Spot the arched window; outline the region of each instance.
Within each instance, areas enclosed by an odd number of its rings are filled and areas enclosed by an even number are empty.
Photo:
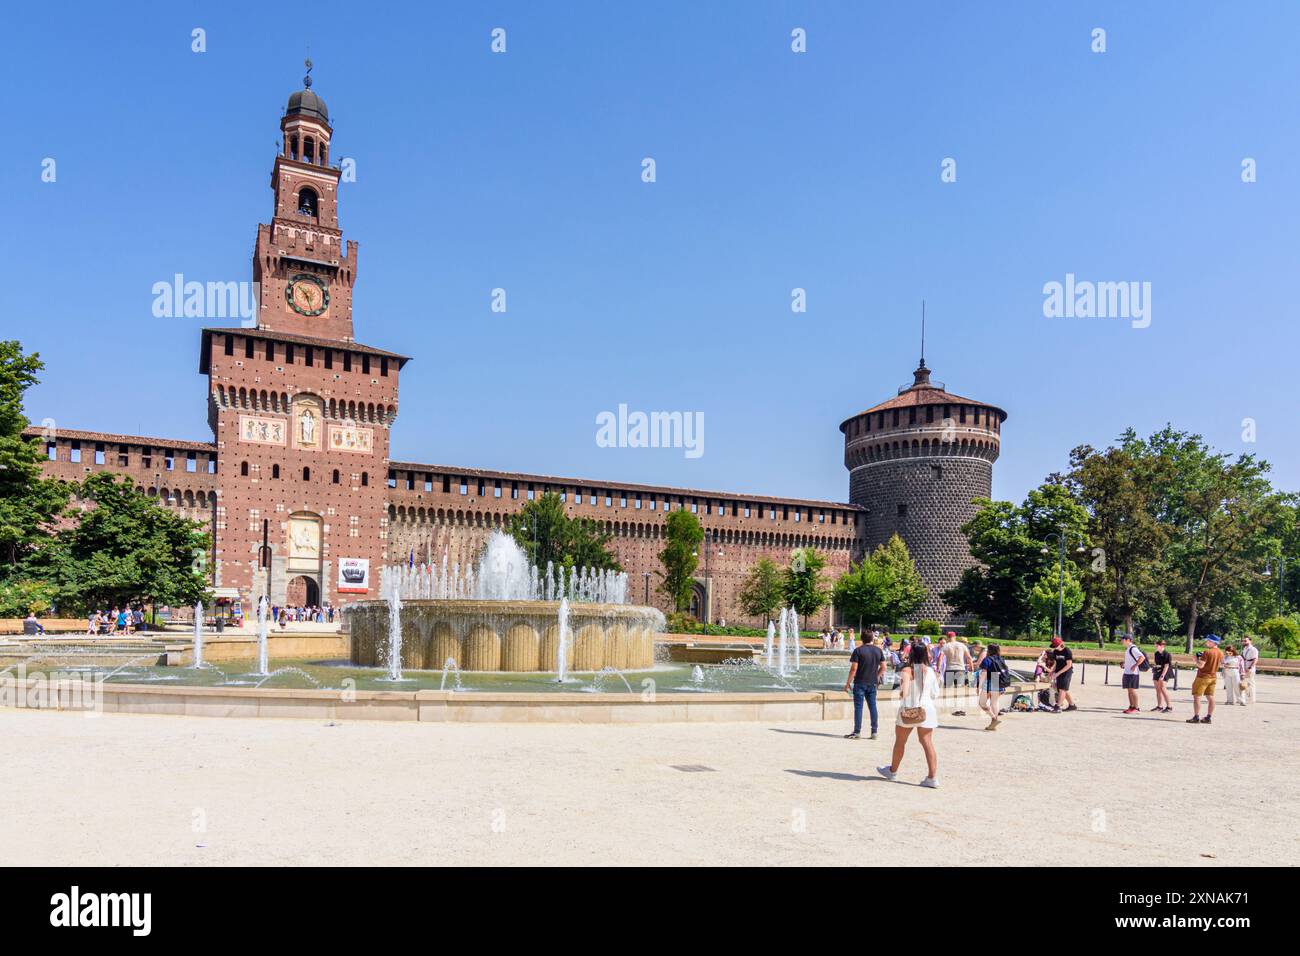
[[[332,473],[332,484],[340,484],[340,473],[338,469],[334,469]]]
[[[272,479],[280,479],[280,468],[278,464],[274,464],[272,468]]]
[[[306,137],[303,142],[302,157],[303,162],[310,164],[315,164],[315,158],[314,142],[311,137]]]
[[[302,477],[303,481],[310,481],[310,467],[304,467],[302,471]]]
[[[241,463],[240,469],[240,473],[242,477],[247,477],[249,474],[249,466],[247,460]]]
[[[368,472],[361,472],[361,486],[368,486]]]
[[[318,200],[317,194],[313,189],[305,187],[300,192],[298,198],[298,212],[313,218],[317,216]]]

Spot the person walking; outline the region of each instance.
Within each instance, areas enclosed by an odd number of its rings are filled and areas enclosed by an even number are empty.
[[[1153,669],[1153,680],[1156,692],[1157,704],[1151,711],[1166,713],[1172,712],[1172,705],[1166,682],[1173,674],[1173,666],[1172,655],[1166,650],[1166,643],[1164,639],[1157,639],[1155,646]]]
[[[849,674],[843,689],[846,693],[852,691],[854,703],[854,725],[852,733],[845,735],[846,739],[859,739],[861,734],[864,702],[868,707],[870,718],[870,739],[876,739],[878,731],[877,691],[885,673],[885,661],[883,651],[871,642],[867,633],[862,632],[860,645],[851,653]]]
[[[887,780],[894,780],[903,758],[908,738],[915,729],[926,759],[928,775],[919,783],[922,787],[937,788],[937,755],[933,740],[933,731],[938,725],[938,716],[934,701],[939,694],[938,680],[929,662],[929,651],[924,644],[913,644],[908,653],[908,665],[903,669],[891,764],[877,768],[877,772]]]
[[[1238,654],[1234,645],[1225,645],[1224,652],[1223,670],[1226,696],[1225,703],[1229,705],[1241,703],[1241,692],[1243,660]]]
[[[1211,724],[1215,705],[1215,692],[1217,688],[1217,676],[1223,662],[1224,656],[1218,646],[1219,640],[1215,635],[1208,635],[1205,639],[1205,649],[1197,655],[1199,665],[1192,687],[1192,695],[1194,715],[1185,722],[1196,724]],[[1207,711],[1204,719],[1200,715],[1202,698],[1206,701]]]
[[[1258,648],[1254,645],[1251,637],[1248,635],[1243,638],[1243,648],[1241,654],[1243,663],[1242,676],[1244,684],[1244,692],[1238,703],[1244,706],[1248,700],[1252,705],[1256,700],[1257,663],[1260,655]]]
[[[1120,638],[1125,650],[1122,674],[1122,686],[1127,693],[1128,701],[1128,706],[1122,713],[1129,714],[1140,713],[1138,694],[1140,683],[1140,673],[1143,665],[1147,665],[1147,659],[1133,639],[1132,635],[1126,634]]]
[[[1000,696],[1010,681],[1009,669],[1000,655],[1000,645],[991,643],[981,660],[977,674],[977,689],[979,693],[979,708],[989,714],[991,720],[984,730],[995,731],[1000,723]]]
[[[1078,710],[1070,691],[1074,665],[1072,651],[1064,642],[1060,636],[1053,636],[1049,650],[1053,664],[1048,674],[1056,693],[1052,711],[1056,713]]]

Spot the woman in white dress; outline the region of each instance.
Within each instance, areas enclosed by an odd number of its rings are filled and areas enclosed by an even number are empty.
[[[1222,666],[1224,676],[1226,696],[1226,703],[1231,705],[1242,701],[1241,682],[1243,667],[1243,659],[1238,655],[1234,645],[1228,645],[1225,649],[1225,655]]]
[[[878,772],[889,781],[894,779],[903,758],[908,738],[914,728],[926,758],[928,775],[920,782],[922,787],[937,788],[937,756],[932,738],[933,730],[939,725],[935,702],[939,693],[939,681],[929,661],[928,650],[924,644],[915,643],[909,647],[907,665],[900,672],[899,705],[891,764],[877,768]]]

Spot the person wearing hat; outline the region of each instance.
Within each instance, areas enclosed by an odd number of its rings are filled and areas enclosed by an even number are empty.
[[[1217,676],[1224,659],[1223,653],[1219,648],[1219,638],[1213,634],[1205,636],[1205,650],[1197,654],[1199,665],[1192,686],[1192,695],[1194,715],[1185,722],[1196,724],[1211,724],[1215,705],[1215,695],[1217,687]],[[1201,702],[1204,697],[1208,711],[1203,719],[1200,715]]]
[[[1122,685],[1128,695],[1128,707],[1124,711],[1125,715],[1139,713],[1138,692],[1140,685],[1141,666],[1146,661],[1146,657],[1134,641],[1132,635],[1126,634],[1120,639],[1124,647],[1124,656],[1122,680]]]
[[[1066,645],[1060,636],[1053,636],[1049,649],[1052,665],[1047,675],[1056,690],[1056,700],[1052,709],[1056,714],[1065,711],[1077,711],[1077,707],[1069,690],[1073,671],[1073,657],[1071,649]]]

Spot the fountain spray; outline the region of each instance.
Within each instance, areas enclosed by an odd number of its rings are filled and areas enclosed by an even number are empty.
[[[203,617],[203,604],[197,601],[194,610],[194,631],[192,655],[192,667],[199,668],[203,666],[203,635],[202,631]]]
[[[566,668],[568,652],[568,626],[569,606],[567,596],[561,598],[558,613],[557,656],[556,669],[558,673],[557,683],[564,683],[566,674]]]
[[[269,673],[268,660],[268,604],[267,599],[264,595],[259,601],[257,610],[258,632],[258,662],[256,674],[264,675]]]
[[[401,586],[400,581],[395,574],[386,578],[387,588],[387,599],[389,611],[389,639],[388,656],[389,680],[402,681],[401,662],[402,636],[400,616],[402,604],[400,596]]]

